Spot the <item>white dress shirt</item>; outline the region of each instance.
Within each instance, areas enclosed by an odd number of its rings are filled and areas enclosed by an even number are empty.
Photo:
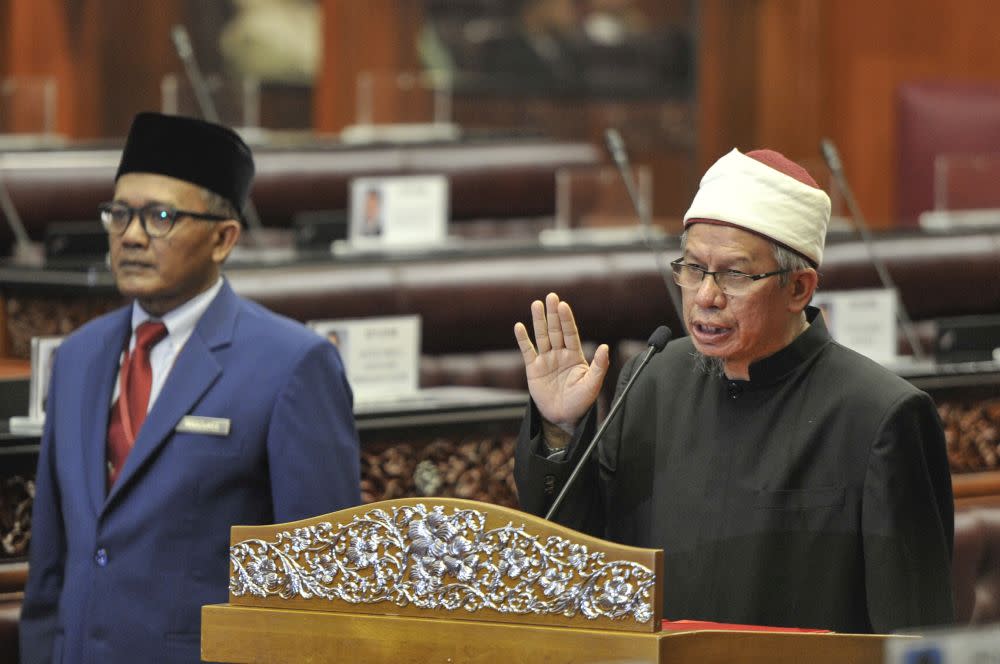
[[[150,350],[150,360],[152,371],[152,381],[147,413],[151,410],[163,386],[177,356],[193,332],[196,325],[222,287],[224,278],[220,277],[212,287],[164,315],[161,320],[166,325],[167,335]],[[133,305],[131,322],[132,334],[129,343],[129,352],[133,351],[136,341],[135,332],[138,326],[148,320],[156,320],[135,301]],[[113,405],[118,398],[120,387],[120,368],[125,356],[124,352],[120,355],[119,374],[115,382],[111,403]]]

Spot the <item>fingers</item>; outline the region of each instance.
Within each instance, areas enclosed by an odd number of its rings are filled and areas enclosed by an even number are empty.
[[[587,379],[590,381],[595,392],[599,391],[610,365],[609,352],[609,347],[605,344],[601,344],[596,350],[592,361],[590,365]]]
[[[571,307],[565,302],[561,301],[556,293],[549,293],[546,297],[544,302],[537,300],[531,303],[532,322],[537,354],[545,353],[551,350],[560,350],[564,348],[575,350],[581,350],[581,342]],[[524,354],[524,347],[519,343]]]
[[[610,365],[609,352],[609,346],[606,344],[600,344],[596,350],[592,361],[590,367],[592,371],[603,376],[607,371]]]
[[[546,296],[545,305],[545,313],[547,330],[549,342],[552,348],[556,350],[562,349],[565,345],[563,331],[559,313],[560,303],[558,296],[554,293],[550,293]]]
[[[574,317],[571,307],[565,302],[559,302],[558,307],[558,315],[561,331],[562,340],[566,348],[570,350],[581,350],[581,343]]]
[[[531,303],[532,323],[538,353],[543,353],[548,352],[551,348],[546,321],[544,304],[540,301],[536,300]]]
[[[533,362],[537,357],[538,354],[530,339],[527,329],[523,323],[519,322],[514,325],[514,333],[523,359],[526,366]]]

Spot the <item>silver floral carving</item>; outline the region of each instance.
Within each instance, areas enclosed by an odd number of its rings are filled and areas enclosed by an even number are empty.
[[[448,516],[443,506],[392,506],[391,513],[380,507],[354,517],[350,523],[335,526],[328,522],[278,533],[276,541],[246,540],[231,546],[230,593],[236,597],[244,596],[340,600],[353,604],[391,603],[395,605],[474,612],[489,608],[503,614],[602,617],[648,623],[653,617],[654,572],[642,565],[628,561],[606,561],[604,552],[589,552],[585,546],[554,535],[540,539],[511,524],[485,531],[486,514],[473,509],[456,509]]]

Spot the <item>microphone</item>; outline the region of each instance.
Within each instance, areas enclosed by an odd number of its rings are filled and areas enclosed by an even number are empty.
[[[624,183],[631,202],[639,219],[643,240],[646,247],[653,254],[657,268],[665,284],[669,298],[675,310],[678,322],[682,325],[684,320],[679,289],[673,280],[669,267],[665,264],[662,252],[653,247],[650,230],[651,226],[651,212],[646,202],[640,199],[634,176],[623,140],[619,131],[614,128],[608,128],[605,132],[606,143],[620,176]]]
[[[635,370],[623,389],[614,401],[607,416],[601,424],[588,446],[577,462],[563,487],[555,499],[545,516],[545,520],[551,520],[563,502],[571,486],[581,472],[587,461],[592,455],[608,426],[619,410],[625,398],[639,375],[655,354],[663,350],[672,337],[672,332],[668,326],[659,326],[650,337],[647,343],[648,347]]]
[[[884,262],[875,250],[874,243],[867,223],[859,207],[844,173],[838,150],[831,139],[823,138],[820,143],[820,148],[827,165],[843,194],[855,227],[861,237],[870,260],[875,268],[883,288],[888,289],[895,293],[897,316],[901,328],[917,360],[926,360],[928,356],[916,332],[911,319],[903,303],[899,292]]]
[[[638,192],[623,139],[619,131],[614,128],[608,128],[605,132],[606,143],[613,160],[617,167],[624,183],[633,206],[636,210],[641,224],[647,228],[650,221],[646,202],[639,198]]]
[[[19,246],[25,246],[30,245],[30,239],[1,175],[0,176],[0,208],[3,212],[16,243]]]
[[[197,62],[188,32],[182,24],[174,24],[171,29],[171,37],[177,54],[183,64],[186,76],[194,92],[196,100],[203,118],[208,121],[219,124],[220,120],[216,107],[210,93],[208,85]],[[246,208],[243,212],[251,235],[255,240],[262,229],[262,224],[253,201],[248,198]]]
[[[198,105],[205,120],[219,124],[219,116],[205,79],[195,58],[193,49],[189,35],[185,27],[180,24],[175,24],[171,29],[171,37],[178,55],[185,69],[185,73],[194,92]]]

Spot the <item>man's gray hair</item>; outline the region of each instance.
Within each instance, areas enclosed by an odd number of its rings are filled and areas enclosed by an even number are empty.
[[[206,212],[210,214],[222,216],[236,220],[240,220],[240,215],[231,201],[220,195],[205,188],[201,188],[201,194],[206,206]]]
[[[809,260],[797,253],[772,241],[773,253],[774,257],[780,270],[787,270],[790,272],[779,275],[779,279],[782,286],[786,285],[790,282],[789,273],[813,267]]]

